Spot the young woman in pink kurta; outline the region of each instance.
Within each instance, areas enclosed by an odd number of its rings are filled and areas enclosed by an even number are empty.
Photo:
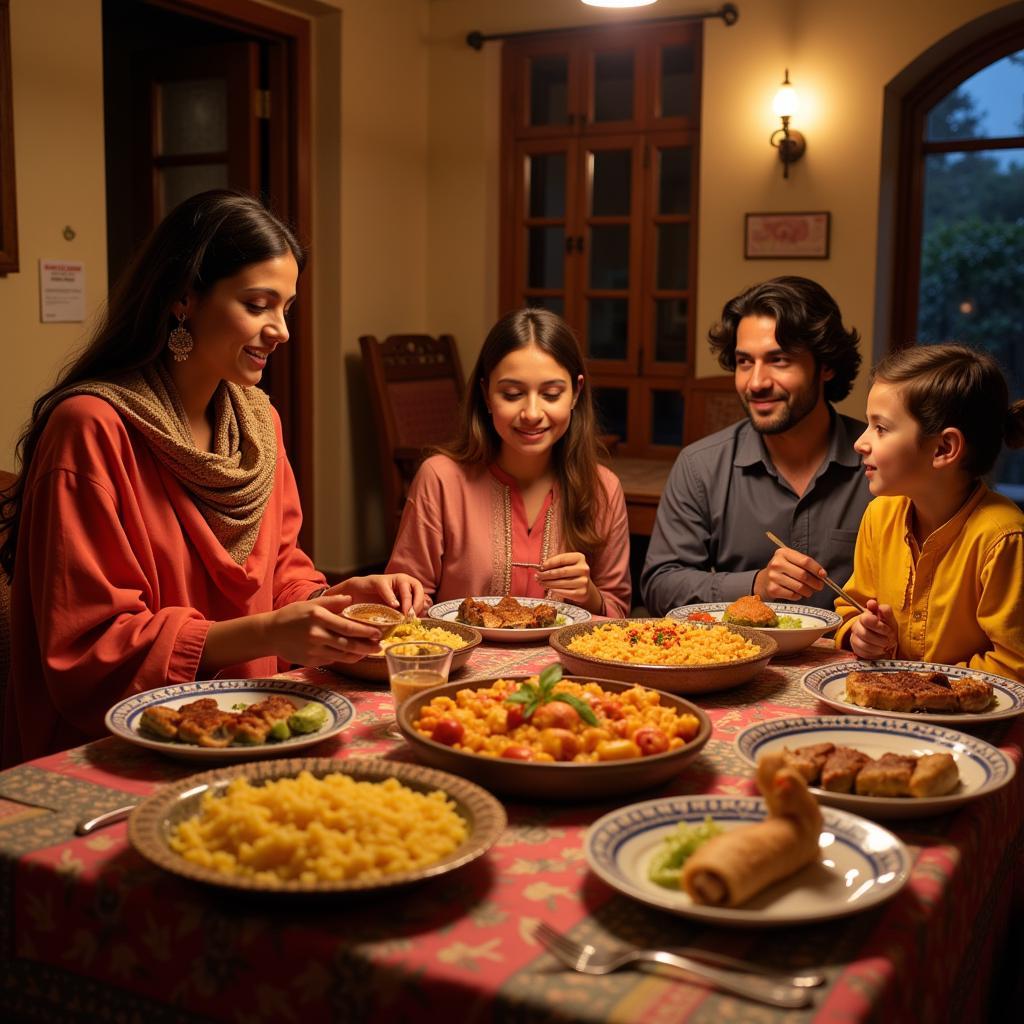
[[[630,607],[629,538],[624,496],[616,476],[598,463],[595,419],[580,346],[564,321],[546,310],[527,308],[505,316],[489,333],[471,376],[465,404],[461,436],[449,450],[425,460],[412,485],[387,571],[407,573],[420,580],[432,601],[483,595],[545,596],[571,602],[607,616],[627,616]]]
[[[378,630],[344,619],[339,613],[353,599],[383,600],[406,609],[423,607],[423,591],[416,581],[402,575],[356,578],[331,588],[296,544],[302,515],[277,416],[257,384],[270,353],[288,339],[287,316],[304,254],[289,230],[250,196],[216,190],[185,201],[158,227],[116,293],[91,343],[36,406],[21,445],[23,472],[2,500],[0,566],[12,576],[12,653],[4,726],[3,762],[11,764],[101,736],[106,709],[131,693],[219,674],[246,677],[269,675],[293,663],[312,665],[355,660],[377,648]]]

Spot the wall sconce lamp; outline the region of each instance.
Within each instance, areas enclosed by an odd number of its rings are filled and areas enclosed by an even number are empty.
[[[799,132],[789,128],[790,117],[798,110],[798,97],[795,90],[789,81],[787,67],[783,82],[773,101],[773,111],[781,118],[782,126],[770,136],[770,144],[778,149],[784,169],[784,178],[788,178],[789,165],[802,157],[806,148],[804,136]]]

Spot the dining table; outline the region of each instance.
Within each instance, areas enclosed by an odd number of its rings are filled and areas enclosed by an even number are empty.
[[[652,908],[613,889],[589,869],[583,846],[588,825],[615,808],[653,797],[696,794],[753,795],[752,771],[737,751],[734,738],[752,723],[783,717],[836,714],[800,685],[806,671],[850,657],[823,639],[796,655],[773,661],[750,683],[691,697],[710,717],[714,732],[702,752],[666,785],[614,798],[595,790],[583,801],[503,799],[509,823],[488,853],[458,870],[406,886],[353,894],[288,897],[207,886],[164,872],[133,849],[124,821],[83,836],[74,834],[78,821],[145,797],[203,768],[110,736],[0,772],[0,1006],[5,1020],[164,1022],[594,1022],[752,1022],[963,1021],[990,1019],[993,998],[1020,985],[1019,937],[1024,916],[1024,716],[970,728],[1011,757],[1019,771],[1002,789],[936,817],[882,822],[906,843],[913,859],[909,882],[889,901],[848,917],[773,928],[725,927]],[[783,971],[819,968],[826,979],[807,1008],[781,1010],[716,990],[665,968],[625,968],[598,978],[564,968],[534,938],[539,922],[595,947],[699,947]],[[412,747],[389,734],[393,705],[387,686],[324,670],[302,669],[289,675],[345,694],[356,712],[344,732],[302,753],[311,757],[416,760]],[[556,659],[546,643],[526,645],[483,643],[457,678],[469,681],[534,674]]]

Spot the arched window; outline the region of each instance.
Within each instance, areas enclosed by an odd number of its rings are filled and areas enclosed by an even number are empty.
[[[1013,398],[1024,397],[1024,25],[1010,32],[1004,29],[979,41],[945,62],[907,95],[903,107],[898,241],[896,254],[892,344],[899,345],[957,340],[989,351],[998,358],[1007,373]],[[995,468],[994,484],[1020,502],[1024,501],[1024,452],[1005,454]]]

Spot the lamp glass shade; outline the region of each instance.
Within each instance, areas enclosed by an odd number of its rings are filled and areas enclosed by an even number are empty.
[[[791,84],[785,83],[780,88],[773,99],[773,111],[777,117],[791,117],[796,113],[799,107],[799,100],[796,91]]]

